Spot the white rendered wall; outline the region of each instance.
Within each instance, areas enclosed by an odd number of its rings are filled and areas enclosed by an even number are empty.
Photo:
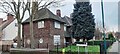
[[[3,36],[2,40],[13,40],[17,35],[17,31],[18,29],[15,25],[16,22],[17,24],[17,20],[14,20],[13,22],[8,25],[4,30],[3,28]]]

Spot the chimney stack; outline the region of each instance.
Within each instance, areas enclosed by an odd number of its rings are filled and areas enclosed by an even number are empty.
[[[9,13],[7,15],[7,20],[10,20],[14,18],[14,15],[13,15]]]
[[[56,15],[60,17],[61,17],[61,12],[59,8],[57,11],[56,9]]]
[[[0,18],[0,26],[3,22],[3,18]]]

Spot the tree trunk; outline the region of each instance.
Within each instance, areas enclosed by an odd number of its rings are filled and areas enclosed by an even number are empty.
[[[84,37],[83,39],[83,43],[85,44],[86,43],[86,39]]]
[[[31,39],[30,37],[31,41],[31,48],[35,48],[35,43],[34,39],[33,26],[33,19],[35,16],[36,11],[37,13],[38,8],[35,6],[37,6],[37,2],[33,2],[32,5],[32,16],[30,18],[30,33],[31,37],[30,35]]]
[[[31,48],[35,48],[34,45],[34,40],[33,29],[33,17],[30,17],[30,33],[31,37],[30,35],[31,43]]]
[[[18,32],[17,43],[17,47],[20,48],[21,48],[21,24],[22,23],[18,22]]]
[[[31,48],[35,48],[34,45],[34,41],[33,28],[33,24],[34,12],[34,5],[33,4],[35,3],[32,3],[32,16],[30,18],[30,29],[31,41]]]

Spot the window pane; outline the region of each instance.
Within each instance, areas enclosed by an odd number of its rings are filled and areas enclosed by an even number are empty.
[[[60,28],[60,23],[58,22],[54,22],[55,26],[55,28]]]
[[[38,28],[43,28],[44,26],[44,21],[39,21],[38,24]]]
[[[44,21],[42,21],[41,24],[42,24],[41,26],[43,29],[44,25]]]
[[[60,35],[54,35],[54,45],[58,45],[56,44],[60,45]]]
[[[66,26],[64,24],[64,31],[66,31]]]

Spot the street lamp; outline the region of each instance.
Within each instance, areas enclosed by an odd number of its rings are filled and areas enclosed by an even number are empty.
[[[103,26],[103,30],[104,42],[104,54],[106,54],[106,41],[105,32],[104,19],[104,13],[103,4],[103,0],[101,0],[101,4],[102,16],[102,20]]]

